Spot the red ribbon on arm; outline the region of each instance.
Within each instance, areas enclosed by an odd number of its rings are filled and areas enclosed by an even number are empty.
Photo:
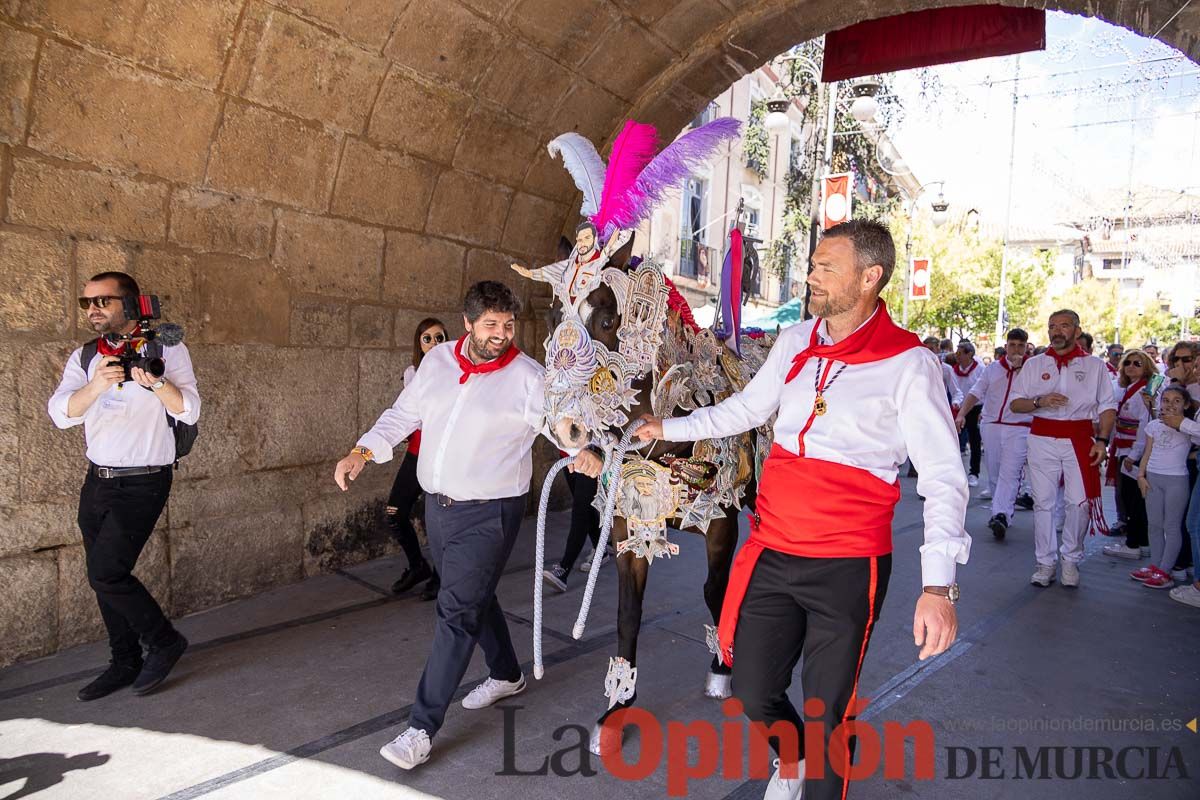
[[[892,357],[913,348],[923,346],[920,339],[915,334],[896,325],[888,314],[885,302],[880,298],[877,311],[868,322],[842,341],[832,345],[819,345],[817,332],[821,319],[816,320],[809,346],[794,356],[792,366],[785,379],[786,384],[795,378],[809,359],[818,357],[850,364],[868,363]]]
[[[515,345],[511,345],[502,355],[495,359],[478,364],[473,362],[462,353],[467,337],[465,333],[456,343],[454,352],[462,372],[458,382],[464,385],[472,374],[484,374],[494,372],[503,368],[513,361],[521,352]]]

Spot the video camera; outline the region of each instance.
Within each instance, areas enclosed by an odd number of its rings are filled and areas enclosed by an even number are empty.
[[[127,320],[137,320],[139,329],[137,335],[127,334],[110,334],[105,337],[111,345],[121,349],[121,354],[108,357],[119,362],[125,371],[124,381],[132,381],[132,368],[140,368],[155,379],[162,378],[165,372],[165,365],[162,355],[162,346],[175,346],[185,338],[182,326],[170,323],[163,323],[156,328],[151,325],[153,321],[161,319],[161,303],[156,295],[130,295],[122,297],[124,314]],[[134,338],[144,340],[155,345],[147,348],[139,354],[133,344]]]

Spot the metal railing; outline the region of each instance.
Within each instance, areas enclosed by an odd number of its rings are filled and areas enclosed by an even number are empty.
[[[719,253],[713,248],[696,241],[682,238],[680,242],[679,275],[684,277],[691,278],[703,283],[711,281],[715,272],[720,272]]]

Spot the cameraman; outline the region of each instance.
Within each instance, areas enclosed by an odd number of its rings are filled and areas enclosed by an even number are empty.
[[[80,495],[78,518],[84,544],[89,583],[96,594],[113,656],[108,669],[78,692],[79,701],[95,700],[131,684],[135,694],[146,694],[161,684],[187,647],[187,640],[176,631],[146,587],[131,573],[168,499],[176,456],[174,436],[166,415],[184,424],[196,424],[201,406],[188,350],[182,343],[161,348],[166,373],[158,379],[134,365],[128,382],[119,357],[144,351],[138,319],[126,319],[122,298],[141,294],[134,278],[122,272],[105,272],[90,278],[79,301],[92,329],[99,335],[96,354],[85,367],[81,363],[83,348],[75,349],[66,365],[61,383],[49,401],[48,410],[54,424],[62,430],[83,423],[89,466]]]

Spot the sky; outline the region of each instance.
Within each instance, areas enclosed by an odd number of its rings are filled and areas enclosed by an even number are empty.
[[[1167,45],[1098,20],[1056,12],[1047,13],[1047,50],[895,73],[894,90],[904,107],[903,117],[889,125],[888,133],[919,181],[945,180],[945,196],[954,209],[977,208],[987,222],[1001,225],[1007,206],[1014,86],[1018,97],[1013,176],[1013,221],[1021,224],[1061,223],[1121,212],[1130,186],[1200,194],[1200,66]]]

